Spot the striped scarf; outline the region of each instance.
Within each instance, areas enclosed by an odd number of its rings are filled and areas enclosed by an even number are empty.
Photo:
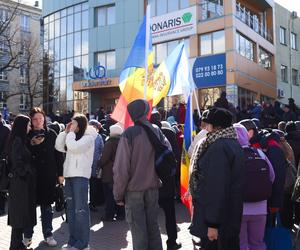
[[[200,158],[201,158],[211,144],[212,145],[216,140],[221,139],[237,139],[237,135],[235,130],[233,126],[224,129],[218,130],[214,132],[210,133],[207,134],[207,138],[204,141],[200,140],[195,147],[191,159],[190,168],[192,168],[189,184],[190,191],[192,195],[196,191],[198,184],[199,179],[199,175],[197,167],[197,163]]]

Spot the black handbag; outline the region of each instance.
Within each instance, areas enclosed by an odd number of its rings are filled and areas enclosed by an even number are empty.
[[[55,210],[58,212],[60,212],[64,210],[65,208],[65,198],[64,194],[63,185],[61,184],[57,184],[55,188]]]

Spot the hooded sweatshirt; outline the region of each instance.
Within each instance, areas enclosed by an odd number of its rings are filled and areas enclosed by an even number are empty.
[[[58,151],[62,152],[66,152],[66,158],[64,164],[63,176],[67,178],[70,177],[84,177],[89,179],[91,176],[93,160],[95,143],[95,139],[97,138],[97,132],[92,126],[88,126],[84,134],[80,139],[76,141],[76,136],[74,132],[65,133],[67,132],[62,132],[58,135],[56,140],[55,147]]]
[[[267,200],[262,201],[258,202],[254,202],[248,203],[250,202],[244,202],[243,207],[243,215],[263,215],[267,214]],[[245,147],[249,147],[249,140],[248,133],[246,129],[243,125],[239,124],[235,124],[233,125],[237,133],[239,143],[243,148]],[[275,176],[272,164],[270,162],[267,157],[263,152],[261,149],[257,149],[257,150],[259,154],[262,159],[266,160],[267,163],[269,167],[270,179],[273,183],[274,182]]]

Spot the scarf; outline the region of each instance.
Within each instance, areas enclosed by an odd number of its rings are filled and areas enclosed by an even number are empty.
[[[203,155],[209,147],[211,145],[216,141],[219,139],[236,139],[237,141],[237,135],[235,130],[233,126],[224,129],[218,130],[214,132],[208,133],[206,138],[203,142],[201,139],[196,145],[191,158],[190,168],[192,168],[192,170],[189,183],[189,187],[192,195],[194,194],[197,189],[199,182],[200,178],[199,177],[199,172],[197,168],[197,163],[198,161]]]

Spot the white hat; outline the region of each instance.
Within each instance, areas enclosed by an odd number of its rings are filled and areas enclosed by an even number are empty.
[[[109,127],[110,132],[110,136],[121,135],[123,132],[124,131],[122,127],[118,124],[115,124]]]
[[[161,122],[162,128],[167,128],[172,129],[172,127],[169,122],[165,121],[163,121]]]

